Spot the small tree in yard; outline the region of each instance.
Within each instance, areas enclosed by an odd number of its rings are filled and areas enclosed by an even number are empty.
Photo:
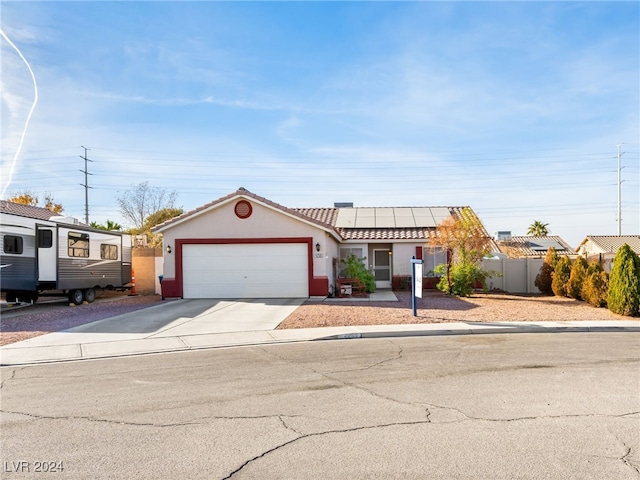
[[[607,303],[610,310],[615,313],[628,316],[636,316],[640,314],[640,258],[633,251],[628,244],[624,244],[618,251],[615,256],[613,266],[609,280],[609,285]]]
[[[570,276],[566,287],[568,296],[569,296],[575,299],[582,300],[582,289],[588,267],[586,260],[580,255],[573,263],[571,269]]]
[[[581,292],[582,299],[594,307],[604,307],[607,303],[607,294],[609,282],[609,276],[603,269],[599,263],[594,261],[590,263],[587,269]]]
[[[567,296],[567,286],[571,272],[571,260],[565,255],[559,259],[552,274],[552,288],[553,292],[556,296],[563,297]]]
[[[461,210],[458,215],[449,217],[437,226],[435,236],[431,243],[431,249],[444,249],[447,254],[447,263],[437,267],[437,273],[444,274],[436,288],[449,294],[469,296],[476,282],[484,283],[489,273],[480,267],[479,262],[490,252],[490,242],[482,223],[471,209],[467,207]]]
[[[552,287],[552,275],[559,258],[554,247],[549,247],[543,264],[540,269],[539,273],[536,277],[534,284],[543,294],[550,295],[554,294]]]

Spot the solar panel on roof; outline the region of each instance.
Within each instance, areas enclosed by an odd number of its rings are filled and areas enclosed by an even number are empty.
[[[444,207],[431,207],[430,210],[436,223],[437,224],[441,223],[444,219],[448,218],[451,214],[448,208]]]
[[[393,209],[395,219],[395,223],[397,228],[413,228],[416,226],[414,216],[411,208],[403,207],[397,207]]]
[[[431,213],[431,210],[427,207],[417,207],[412,209],[417,227],[421,227],[432,228],[436,226],[436,223]]]
[[[356,210],[352,208],[347,208],[343,209],[339,209],[336,220],[336,227],[341,228],[355,228]]]
[[[529,246],[532,250],[546,252],[551,246],[557,251],[562,251],[566,248],[556,240],[552,239],[536,239],[534,240],[528,240]]]
[[[376,228],[395,228],[396,225],[394,215],[393,208],[376,208],[375,211]]]

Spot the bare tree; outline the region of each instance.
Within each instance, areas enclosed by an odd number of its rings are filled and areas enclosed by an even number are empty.
[[[121,194],[117,199],[121,214],[127,220],[133,224],[133,229],[141,233],[145,228],[145,221],[149,216],[162,210],[175,208],[175,203],[177,196],[177,192],[168,190],[160,187],[150,185],[149,182],[142,182]]]

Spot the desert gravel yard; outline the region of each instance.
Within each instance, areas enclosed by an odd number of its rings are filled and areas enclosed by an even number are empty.
[[[438,292],[425,292],[425,297],[417,301],[417,317],[412,317],[411,296],[409,292],[395,292],[398,302],[375,302],[344,299],[308,300],[281,323],[277,328],[284,329],[336,326],[386,325],[395,324],[461,322],[558,321],[605,320],[631,320],[631,318],[613,314],[608,309],[594,308],[583,302],[564,298],[529,295],[523,296],[504,294],[476,294],[470,298],[451,297]],[[0,346],[9,344],[48,333],[59,331],[155,305],[162,301],[159,296],[130,296],[120,293],[111,293],[91,304],[72,307],[65,303],[41,304],[16,310],[4,309],[0,318]]]
[[[551,321],[620,320],[632,318],[615,314],[606,309],[592,307],[584,302],[566,298],[531,295],[489,294],[478,293],[469,298],[461,298],[444,295],[440,292],[425,292],[423,299],[417,299],[417,317],[412,316],[411,296],[410,292],[401,291],[395,292],[398,302],[385,302],[353,301],[342,299],[319,301],[309,300],[299,308],[279,325],[277,329],[340,326],[353,326],[422,323],[467,322]]]

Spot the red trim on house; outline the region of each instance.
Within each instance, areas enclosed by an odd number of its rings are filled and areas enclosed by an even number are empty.
[[[175,278],[164,278],[161,285],[163,297],[183,297],[183,245],[190,245],[199,244],[203,245],[212,244],[259,244],[282,243],[303,243],[307,245],[308,259],[308,290],[310,296],[326,296],[328,293],[329,282],[328,277],[324,276],[315,277],[313,274],[313,246],[311,237],[289,237],[283,238],[272,237],[268,238],[202,238],[180,239],[175,239]]]

